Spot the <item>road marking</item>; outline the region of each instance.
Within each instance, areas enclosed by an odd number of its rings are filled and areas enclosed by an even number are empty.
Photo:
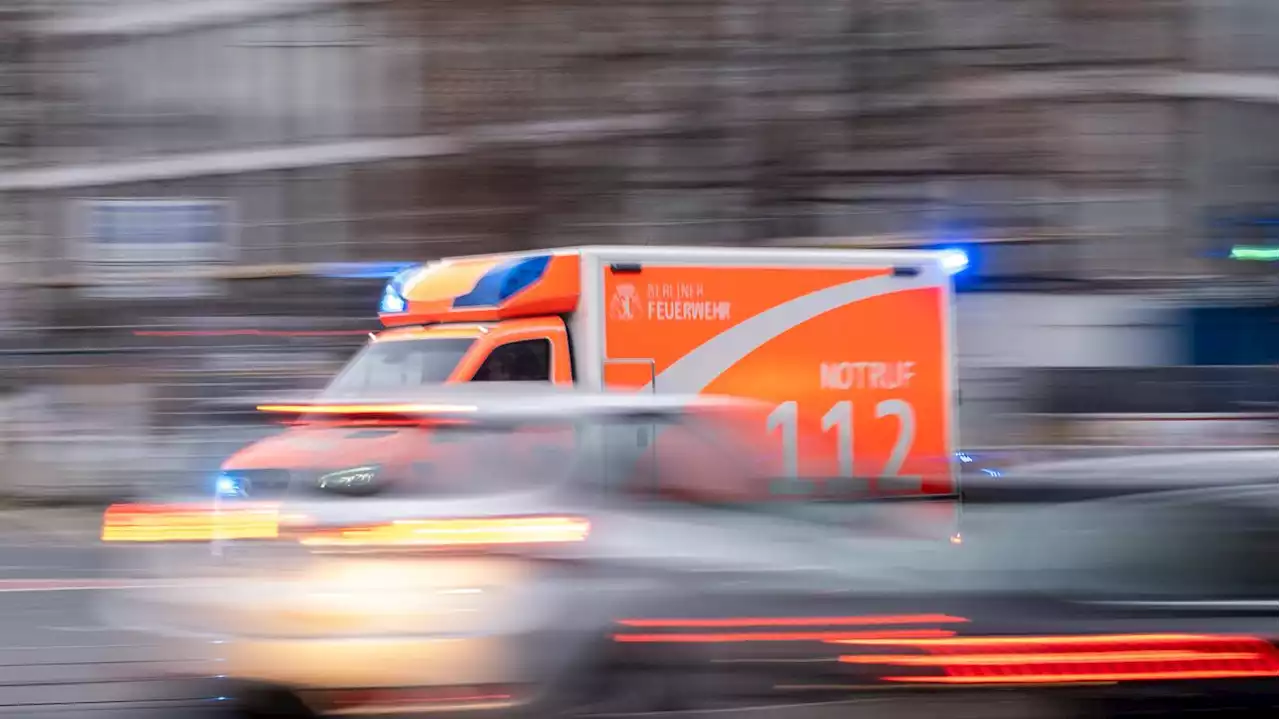
[[[42,626],[41,629],[53,631],[84,633],[98,633],[114,631],[120,631],[115,628],[109,626],[102,625],[98,626]]]
[[[185,586],[182,582],[138,579],[0,579],[0,593],[27,592],[84,591],[119,589],[141,589],[172,588]]]
[[[1107,601],[1085,602],[1091,604],[1114,606],[1122,606],[1157,609],[1187,609],[1208,611],[1223,610],[1266,610],[1275,611],[1280,603],[1275,600],[1226,600],[1222,601],[1204,600],[1194,601]]]

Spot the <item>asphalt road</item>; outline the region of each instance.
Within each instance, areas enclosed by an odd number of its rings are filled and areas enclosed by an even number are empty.
[[[56,717],[70,719],[230,719],[234,714],[230,702],[219,698],[216,679],[181,681],[163,678],[166,671],[209,677],[217,675],[216,646],[208,647],[208,656],[176,655],[176,648],[163,649],[145,635],[112,627],[99,610],[112,593],[145,583],[120,555],[138,550],[97,544],[96,537],[62,538],[25,532],[0,534],[0,717]],[[849,701],[667,714],[663,719],[723,719],[731,715],[752,719],[928,719],[943,716],[953,719],[1020,719],[1049,716],[1006,701],[965,704],[946,697],[940,706],[901,706],[892,697],[872,696]]]
[[[109,560],[109,553],[123,550],[95,545],[91,540],[50,544],[33,537],[18,542],[0,537],[0,717],[89,717],[109,719],[164,717],[215,717],[227,713],[214,694],[216,688],[204,683],[163,680],[161,669],[210,667],[206,660],[167,655],[142,635],[109,627],[95,609],[103,594],[134,582]]]
[[[98,609],[110,593],[146,582],[126,570],[119,553],[132,551],[126,548],[101,546],[92,538],[54,540],[25,532],[22,542],[0,534],[0,717],[54,717],[70,719],[229,719],[235,715],[229,702],[219,698],[216,679],[178,681],[163,678],[164,671],[180,670],[193,676],[216,676],[216,647],[209,647],[209,657],[179,656],[154,644],[147,636],[110,626]],[[736,709],[731,715],[757,719],[919,719],[946,716],[952,719],[1025,719],[1027,711],[999,712],[1001,702],[966,707],[949,700],[943,708],[898,708],[889,697],[870,697],[853,701]],[[730,714],[714,711],[666,715],[671,719],[720,719]]]

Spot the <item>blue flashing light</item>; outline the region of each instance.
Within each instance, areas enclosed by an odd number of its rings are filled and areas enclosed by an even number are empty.
[[[216,478],[214,485],[214,492],[219,497],[239,497],[245,494],[244,489],[239,479],[231,475],[223,473]]]
[[[403,294],[404,286],[410,276],[420,268],[415,265],[399,270],[390,280],[385,288],[379,303],[379,312],[383,314],[392,314],[406,312],[408,303]]]
[[[959,274],[969,267],[970,260],[967,252],[961,249],[955,248],[942,250],[941,257],[941,263],[944,269],[951,275]]]
[[[543,276],[551,259],[549,255],[517,258],[500,264],[492,268],[481,277],[471,291],[456,298],[453,303],[454,308],[473,307],[496,307],[518,293],[526,289],[535,283]]]
[[[397,289],[389,283],[385,288],[379,304],[379,312],[385,314],[399,313],[404,312],[407,308],[407,302]]]

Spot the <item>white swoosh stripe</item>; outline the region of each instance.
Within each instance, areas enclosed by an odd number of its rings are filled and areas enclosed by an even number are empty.
[[[866,299],[906,291],[935,286],[921,277],[898,277],[884,275],[860,279],[815,291],[768,309],[720,333],[673,363],[643,389],[650,390],[661,384],[662,391],[699,392],[731,367],[760,347],[791,328],[831,310]]]

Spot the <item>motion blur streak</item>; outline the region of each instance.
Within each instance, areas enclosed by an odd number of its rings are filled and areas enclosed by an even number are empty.
[[[301,330],[295,331],[246,329],[236,330],[209,330],[195,331],[167,330],[134,330],[133,335],[143,337],[220,337],[243,336],[270,337],[321,337],[344,336],[359,336],[368,334],[367,330]]]
[[[1071,645],[1080,646],[1130,644],[1182,644],[1194,642],[1238,641],[1261,642],[1253,637],[1237,637],[1183,634],[1118,634],[1114,635],[1096,635],[961,637],[941,639],[928,639],[916,642],[903,642],[891,640],[872,639],[864,640],[857,639],[839,640],[838,643],[857,644],[906,644],[925,649],[933,648],[1006,646],[1019,645],[1035,648],[1042,648],[1048,645]]]
[[[884,681],[911,683],[963,684],[1036,684],[1089,683],[1113,683],[1123,681],[1151,681],[1223,679],[1276,676],[1275,671],[1224,670],[1220,671],[1171,671],[1108,673],[1052,673],[1029,675],[1001,676],[948,676],[942,677],[908,676],[882,677]]]
[[[316,697],[325,705],[339,711],[345,710],[358,712],[361,708],[381,707],[385,708],[396,707],[408,710],[415,706],[430,707],[437,709],[450,706],[481,708],[491,705],[499,705],[509,701],[514,697],[509,693],[451,692],[447,690],[379,689],[375,690],[351,690],[315,693]]]
[[[585,540],[590,530],[588,520],[571,517],[525,517],[521,518],[476,519],[456,519],[425,521],[403,520],[379,526],[342,529],[308,534],[300,540],[302,544],[313,546],[395,546],[400,545],[431,546],[484,545],[576,542]]]
[[[936,653],[929,655],[842,656],[839,661],[847,663],[943,668],[945,676],[884,676],[885,681],[937,683],[1044,683],[1140,681],[1277,676],[1277,650],[1267,642],[1250,637],[1184,635],[1119,635],[1079,637],[998,637],[902,643]],[[985,652],[984,648],[998,648],[998,652]]]
[[[947,630],[920,629],[922,630],[901,630],[858,632],[779,632],[733,633],[671,634],[618,634],[614,636],[614,641],[626,643],[719,643],[763,641],[777,642],[800,641],[829,641],[860,638],[871,639],[904,639],[942,637],[951,636],[955,633]]]
[[[300,414],[304,413],[334,415],[363,414],[422,414],[458,412],[474,412],[476,407],[465,405],[389,404],[385,405],[372,404],[348,405],[334,405],[330,404],[300,405],[263,405],[256,407],[259,411],[273,413]]]
[[[197,542],[214,540],[255,539],[275,539],[279,532],[279,509],[272,505],[243,505],[225,509],[206,506],[122,504],[109,507],[105,512],[101,539],[105,542]]]
[[[722,619],[626,619],[618,621],[621,625],[635,627],[720,627],[790,626],[875,625],[910,624],[964,623],[968,619],[936,614],[922,614],[920,615],[899,615],[831,617],[726,618]]]
[[[984,666],[1014,663],[1077,663],[1175,661],[1198,660],[1238,660],[1255,659],[1257,654],[1247,652],[1234,652],[1212,653],[1189,651],[1139,651],[1135,652],[1100,652],[1084,654],[1059,653],[1011,654],[984,654],[969,656],[924,656],[902,655],[848,656],[840,657],[841,662],[861,664],[888,664],[910,666],[930,666],[971,665]]]

